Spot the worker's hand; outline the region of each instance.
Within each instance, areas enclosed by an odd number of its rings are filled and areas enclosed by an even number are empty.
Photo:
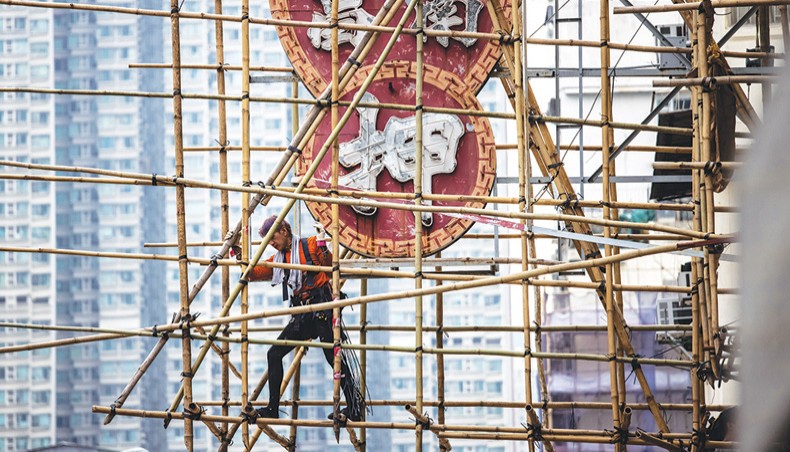
[[[224,240],[226,242],[234,238],[234,232],[233,230],[229,230],[227,234],[225,235]],[[236,245],[239,241],[240,237],[240,233],[238,236],[237,234],[235,239],[231,244],[232,246]]]
[[[231,248],[229,252],[230,257],[235,257],[237,261],[242,261],[242,250],[238,243],[241,236],[239,233],[235,238],[231,244]],[[234,230],[230,230],[226,235],[224,239],[226,241],[230,240],[234,238]]]
[[[315,228],[316,232],[316,237],[318,246],[326,246],[326,233],[325,229],[322,224],[318,223],[316,223],[312,226]]]

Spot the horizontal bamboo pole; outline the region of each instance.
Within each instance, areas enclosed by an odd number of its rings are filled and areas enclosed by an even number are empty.
[[[135,336],[142,337],[157,337],[167,335],[180,338],[184,336],[179,332],[155,331],[151,328],[131,331],[116,330],[116,332],[36,343],[0,347],[0,354],[12,353],[80,344]],[[523,358],[525,353],[507,350],[487,349],[460,349],[424,347],[422,353],[463,356],[494,356],[518,358]],[[254,344],[327,348],[334,348],[334,343],[290,340],[273,340],[248,338],[247,342]],[[571,359],[587,361],[609,361],[608,356],[604,355],[569,353],[541,353],[533,352],[532,356],[548,359],[566,360]],[[415,353],[414,347],[403,347],[380,344],[341,344],[341,348],[356,350],[381,351],[400,353]],[[692,367],[692,361],[646,358],[619,358],[621,362],[638,363],[642,365],[669,366]],[[243,343],[243,338],[217,336],[213,341],[236,343]],[[209,340],[208,335],[191,333],[192,340]]]
[[[224,147],[216,146],[209,146],[207,147],[184,147],[183,150],[185,152],[199,152],[240,151],[242,150],[240,146],[228,146]],[[249,151],[266,152],[283,151],[287,150],[287,147],[283,146],[251,146]]]
[[[494,325],[478,326],[474,325],[456,326],[440,326],[423,326],[423,332],[436,332],[440,330],[446,333],[463,333],[467,332],[484,333],[511,332],[522,333],[524,329],[522,326],[500,325]],[[542,325],[539,329],[534,325],[530,325],[530,331],[545,334],[556,332],[587,332],[606,331],[606,325]],[[628,328],[633,331],[691,331],[691,326],[684,324],[676,324],[674,325],[633,325]],[[365,324],[364,331],[382,331],[413,332],[416,327],[408,325],[383,325]],[[278,326],[267,326],[256,327],[249,327],[249,332],[279,332],[282,328]],[[360,325],[349,325],[345,328],[349,331],[359,331],[363,329]],[[229,332],[237,332],[241,330],[237,327],[230,327]]]
[[[93,5],[70,3],[17,0],[0,0],[0,4],[5,4],[15,6],[91,11],[170,18],[173,13],[165,10],[119,7],[103,5]],[[333,23],[247,17],[207,13],[178,11],[178,19],[186,19],[211,20],[240,23],[246,19],[250,24],[307,28],[329,29],[334,27]],[[482,39],[500,42],[509,40],[509,36],[496,33],[468,32],[463,31],[428,29],[421,31],[405,27],[397,33],[408,35],[416,35],[422,33],[427,36]],[[370,31],[370,32],[389,33],[396,31],[396,27],[366,25],[344,22],[337,22],[334,26],[341,30]]]
[[[659,447],[663,449],[668,450],[674,452],[684,452],[686,449],[669,441],[665,440],[649,434],[637,428],[636,432],[636,436],[640,439],[644,440],[647,444]]]
[[[270,195],[309,202],[330,203],[351,206],[364,206],[418,212],[426,212],[454,214],[466,214],[493,217],[587,223],[618,228],[628,228],[672,233],[698,239],[721,239],[732,240],[729,236],[672,227],[651,223],[639,223],[615,220],[607,220],[573,215],[514,212],[460,207],[429,205],[414,205],[406,203],[377,202],[354,199],[316,196],[287,192],[273,188],[264,188],[256,186],[245,186],[211,183],[197,180],[158,175],[104,170],[92,168],[50,165],[42,165],[8,161],[0,161],[0,166],[6,166],[41,170],[79,172],[107,175],[132,179],[155,180],[161,185],[181,185],[194,188],[214,189]]]
[[[698,170],[711,171],[718,168],[729,170],[741,169],[743,165],[741,162],[715,162],[656,162],[652,164],[654,169],[671,170]]]
[[[675,146],[658,146],[636,145],[630,145],[623,148],[622,151],[645,152],[657,152],[679,154],[691,154],[691,147]],[[575,144],[562,144],[559,149],[566,150],[577,151],[582,148],[585,151],[601,151],[601,147],[593,145],[591,146],[586,145],[582,146]]]
[[[613,12],[617,14],[650,13],[677,11],[689,11],[698,10],[703,4],[703,2],[690,2],[686,3],[634,6],[622,7],[614,7]],[[786,0],[713,0],[709,2],[709,6],[717,8],[752,6],[789,5],[790,1]]]
[[[333,421],[327,420],[276,419],[259,418],[254,422],[259,426],[290,426],[313,427],[320,428],[333,426]],[[452,425],[434,424],[429,428],[442,437],[450,438],[456,435],[464,435],[472,431],[496,431],[497,426]],[[180,412],[151,411],[121,408],[116,410],[116,415],[147,418],[184,420],[184,414]],[[589,436],[571,435],[571,430],[559,430],[566,432],[565,436],[569,439],[558,439],[558,441],[587,442],[605,443],[610,441],[612,433],[605,431],[583,431]],[[348,426],[381,429],[414,430],[416,427],[415,423],[372,422],[362,422],[348,421]],[[201,415],[201,420],[212,422],[242,423],[245,419],[235,416],[226,416],[214,415],[207,412]],[[691,438],[691,433],[669,434],[661,434],[655,433],[656,438],[660,435],[666,438]],[[113,410],[109,407],[93,405],[92,412],[102,414],[108,414]],[[637,438],[629,436],[629,443],[645,445]],[[715,442],[717,447],[736,445],[731,442]],[[523,431],[523,427],[500,427],[500,429],[519,430]],[[545,437],[559,437],[561,436],[548,432]],[[486,436],[499,435],[495,433]],[[489,438],[493,439],[504,439],[502,438]],[[527,434],[522,434],[525,438]]]
[[[178,67],[181,69],[200,69],[213,70],[236,71],[241,71],[243,66],[226,64],[222,65],[212,64],[182,64]],[[267,72],[288,73],[295,74],[294,68],[289,67],[255,66],[250,66],[248,71],[257,72]],[[155,68],[169,69],[173,68],[173,64],[155,63],[131,63],[127,65],[131,69],[157,69]]]
[[[524,409],[526,404],[522,402],[485,400],[458,400],[442,402],[442,406],[447,408],[472,407],[493,407],[513,409]],[[541,407],[545,405],[547,409],[588,410],[611,410],[611,403],[597,402],[545,402],[534,401],[532,405]],[[413,400],[370,400],[365,403],[371,406],[402,406],[406,404],[416,404]],[[671,403],[660,403],[662,409],[668,411],[690,411],[693,404]],[[300,406],[330,406],[333,402],[329,400],[313,400],[301,399],[296,403]],[[731,407],[731,405],[709,405],[702,407],[710,411],[720,411]],[[649,410],[648,404],[642,403],[633,404],[629,403],[629,407],[633,410],[638,410],[642,411]],[[201,401],[200,404],[204,406],[221,406],[225,401]],[[438,400],[426,400],[423,405],[427,406],[438,407],[440,403]],[[241,406],[241,400],[232,400],[227,402],[231,406]],[[293,400],[283,400],[280,405],[287,406],[293,406]]]
[[[0,92],[17,92],[64,95],[118,96],[152,98],[172,98],[172,93],[157,92],[122,91],[100,90],[82,90],[10,87],[0,87]],[[692,129],[678,127],[660,126],[645,124],[618,122],[609,122],[609,126],[615,129],[647,131],[691,136]],[[421,110],[431,113],[464,114],[464,115],[514,120],[516,115],[510,113],[481,111],[481,110],[425,106]],[[596,127],[603,127],[602,121],[565,117],[558,117],[542,115],[530,116],[530,121],[585,125]],[[320,99],[312,100],[288,98],[254,97],[250,96],[249,102],[278,103],[292,103],[306,105],[326,106],[328,101]],[[385,103],[371,103],[359,102],[358,107],[367,108],[388,109],[404,111],[414,111],[417,107],[407,104]],[[181,93],[181,97],[185,99],[243,101],[241,96],[206,94]],[[338,105],[349,106],[350,102],[341,100]]]
[[[722,76],[699,78],[676,78],[664,80],[654,80],[652,84],[656,87],[698,86],[712,87],[716,85],[740,83],[777,83],[782,79],[777,75],[732,75],[730,76]]]

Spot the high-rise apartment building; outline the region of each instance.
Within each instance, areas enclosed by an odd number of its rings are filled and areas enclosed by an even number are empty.
[[[0,394],[0,450],[24,450],[61,441],[117,447],[144,445],[156,451],[164,436],[159,423],[132,418],[119,418],[100,430],[101,417],[91,413],[91,405],[112,403],[144,357],[150,339],[127,339],[14,354],[4,364]],[[135,91],[161,91],[161,77],[145,77],[127,68],[128,62],[161,61],[162,20],[134,16],[2,7],[0,13],[3,29],[0,47],[0,68],[5,86],[75,89],[105,89]],[[0,111],[0,130],[3,136],[2,158],[35,163],[69,165],[131,171],[150,171],[151,162],[161,160],[162,123],[148,118],[161,117],[162,101],[133,98],[5,93]],[[155,262],[41,254],[2,253],[0,285],[1,317],[9,321],[94,327],[127,328],[160,323],[165,314],[160,301],[164,293],[163,265]],[[29,181],[3,181],[1,241],[22,246],[139,253],[145,241],[163,241],[162,228],[149,219],[163,216],[163,194],[151,188]],[[125,406],[132,407],[163,398],[163,365],[154,365]],[[56,336],[49,333],[5,329],[4,343],[39,342]],[[122,6],[157,7],[151,2],[118,2]]]
[[[51,444],[55,437],[55,417],[51,407],[56,399],[55,351],[48,349],[4,355],[0,367],[0,450],[17,451]],[[44,10],[36,11],[4,7],[0,11],[0,79],[7,85],[46,87],[52,86],[52,13]],[[52,324],[56,322],[55,257],[41,254],[23,254],[0,252],[0,317],[8,321],[23,323]],[[52,97],[11,92],[0,95],[0,159],[27,162],[52,163],[54,155],[54,102]],[[55,243],[55,190],[47,183],[18,180],[2,180],[0,184],[0,242],[13,246],[53,247]],[[6,345],[54,339],[54,334],[43,331],[5,328],[0,331],[0,340]],[[7,168],[3,172],[17,172]]]

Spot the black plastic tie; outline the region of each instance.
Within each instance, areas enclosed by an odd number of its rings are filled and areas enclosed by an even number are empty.
[[[338,28],[338,22],[331,22],[328,27],[329,29]]]
[[[606,40],[602,40],[599,45],[601,46],[599,47],[607,47],[608,45],[608,41]]]
[[[155,173],[153,173],[151,177],[151,182],[152,186],[157,186],[158,184],[157,178],[157,174]]]
[[[246,181],[242,181],[242,186],[245,187],[251,187],[252,185],[252,181],[248,180],[244,180]]]
[[[176,6],[176,7],[171,8],[171,14],[179,14],[179,7]]]
[[[179,255],[178,258],[179,261],[188,259],[188,257],[185,253],[184,255]]]
[[[173,92],[173,97],[181,96],[181,90],[179,89],[174,89]]]
[[[423,347],[421,346],[417,346],[419,347],[415,347],[415,352],[421,352],[423,351]]]
[[[239,278],[238,283],[245,286],[248,285],[248,281],[244,279],[240,279]]]
[[[361,62],[352,56],[351,56],[347,58],[347,60],[351,65],[359,67],[361,66]]]
[[[290,145],[287,148],[288,151],[293,153],[301,155],[303,151],[296,146]]]
[[[222,256],[219,254],[215,254],[210,257],[210,265],[214,267],[218,266],[218,261]]]
[[[641,368],[641,365],[639,361],[639,357],[640,359],[642,355],[636,354],[631,357],[631,363],[632,369],[636,370]]]
[[[241,18],[242,21],[247,20],[249,20],[249,15],[250,14],[246,13],[242,15]]]
[[[155,324],[152,329],[152,337],[156,337],[160,334],[159,333],[157,329],[158,326]]]
[[[181,372],[181,377],[187,378],[191,378],[193,377],[193,373],[191,372]]]
[[[421,111],[423,110],[423,106],[421,103],[420,105],[416,105],[415,108],[416,111]]]
[[[531,356],[531,347],[525,347],[524,352],[524,357]]]
[[[423,277],[423,274],[420,270],[419,272],[415,272],[414,274],[414,278],[419,278]]]
[[[556,169],[563,166],[565,164],[561,161],[554,163],[548,165],[547,168],[550,169]]]

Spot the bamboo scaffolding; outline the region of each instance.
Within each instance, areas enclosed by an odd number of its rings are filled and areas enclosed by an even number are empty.
[[[145,245],[178,248],[178,256],[99,252],[45,248],[0,247],[0,251],[43,253],[179,262],[180,311],[169,324],[134,330],[0,323],[0,327],[98,333],[94,335],[0,348],[0,354],[137,336],[158,337],[157,342],[112,407],[93,407],[94,412],[107,414],[105,424],[118,414],[184,421],[184,444],[192,451],[194,421],[201,421],[221,443],[224,451],[241,426],[245,450],[252,450],[262,433],[287,450],[295,450],[297,427],[333,428],[337,438],[343,425],[355,450],[365,450],[367,428],[415,430],[416,450],[422,450],[424,429],[437,435],[441,450],[450,450],[449,438],[517,441],[542,441],[548,451],[552,441],[615,444],[615,450],[624,451],[628,445],[652,445],[671,450],[700,449],[692,433],[668,433],[661,410],[692,411],[693,432],[700,431],[707,411],[722,407],[706,404],[705,388],[697,368],[708,360],[713,381],[718,378],[718,295],[737,291],[718,287],[718,255],[712,247],[734,240],[715,231],[714,213],[737,211],[735,207],[713,205],[712,170],[740,168],[739,162],[712,163],[711,134],[713,96],[705,89],[731,83],[738,102],[738,114],[751,130],[759,121],[739,83],[764,83],[764,104],[769,97],[773,76],[749,75],[710,77],[707,67],[714,58],[729,72],[725,57],[761,58],[765,64],[785,55],[769,52],[768,5],[780,5],[786,42],[786,1],[720,0],[646,7],[646,11],[680,11],[694,37],[691,48],[634,45],[609,42],[609,1],[600,2],[600,41],[524,38],[525,11],[512,6],[509,18],[498,0],[486,3],[495,26],[492,33],[423,30],[421,0],[412,0],[396,27],[388,26],[403,1],[389,0],[370,25],[338,23],[338,0],[333,0],[329,22],[315,22],[250,18],[248,2],[243,0],[241,17],[222,14],[221,0],[215,0],[214,14],[181,11],[174,3],[170,12],[95,5],[0,0],[0,4],[171,18],[173,62],[129,65],[139,69],[172,69],[174,93],[0,88],[0,92],[31,92],[73,95],[109,95],[173,99],[176,177],[126,173],[85,168],[0,162],[9,166],[34,170],[85,172],[106,177],[78,177],[2,174],[0,179],[176,187],[178,242]],[[496,148],[518,150],[519,197],[422,194],[422,152],[417,152],[414,193],[359,192],[338,186],[338,133],[357,107],[413,111],[416,118],[416,149],[422,149],[422,113],[465,114],[516,121],[518,143]],[[331,203],[330,235],[339,236],[339,205],[385,208],[411,212],[416,222],[414,259],[343,259],[338,240],[332,240],[332,267],[259,263],[272,234],[254,243],[249,238],[249,220],[256,206],[278,196],[287,201],[275,224],[276,228],[297,201]],[[417,419],[416,425],[366,422],[340,423],[339,354],[335,353],[333,398],[327,401],[299,400],[299,366],[306,347],[360,350],[362,388],[365,393],[367,351],[414,354],[416,390],[414,401],[374,400],[370,405],[406,405]],[[223,258],[232,242],[187,242],[183,230],[184,191],[188,188],[221,190],[222,236],[229,230],[242,237],[242,283],[254,265],[332,272],[333,301],[319,306],[255,312],[248,311],[246,282],[230,288],[228,266],[238,262]],[[514,108],[513,114],[426,106],[422,105],[423,36],[497,40],[501,45],[505,74],[501,79]],[[689,86],[692,92],[693,125],[692,129],[613,122],[609,50],[692,54],[697,77],[654,82],[654,86]],[[317,100],[299,99],[296,87],[289,98],[249,97],[249,71],[292,73],[293,69],[249,65],[249,24],[331,29],[332,82]],[[599,48],[601,53],[601,121],[542,115],[526,77],[526,44]],[[683,204],[619,202],[614,184],[615,166],[609,155],[614,144],[613,129],[635,130],[692,136],[692,147],[628,146],[628,151],[692,153],[692,163],[654,164],[654,168],[692,170],[692,203]],[[489,218],[511,218],[517,233],[467,234],[466,239],[520,239],[521,255],[516,258],[436,259],[423,257],[423,215],[477,215]],[[444,392],[444,355],[509,357],[524,360],[526,403],[507,401],[447,401]],[[246,417],[229,417],[229,407],[238,406],[247,416],[269,377],[265,373],[255,390],[248,394],[248,344],[291,345],[299,347],[281,387],[281,396],[293,379],[291,420],[258,419],[256,432],[250,437]],[[520,284],[524,317],[521,325],[444,326],[443,293],[504,284]],[[603,146],[582,148],[602,152],[604,181],[601,201],[579,200],[555,150],[579,150],[573,143],[555,147],[545,123],[571,124],[601,128]],[[585,360],[610,363],[610,402],[552,402],[545,383],[543,360]],[[184,382],[174,403],[164,412],[122,409],[123,403],[170,337],[181,339]],[[400,34],[416,37],[417,78],[415,104],[367,104],[359,101]],[[565,222],[569,230],[592,236],[590,225],[603,226],[603,238],[676,242],[669,245],[624,252],[608,243],[601,258],[596,242],[574,241],[583,262],[560,262],[538,259],[534,240],[557,237],[532,233],[534,220]],[[542,325],[542,286],[596,290],[607,312],[607,325]],[[692,287],[623,284],[619,265],[627,260],[688,249],[701,249],[703,257],[692,257]],[[625,325],[622,291],[642,291],[692,294],[692,325]],[[760,53],[709,50],[713,7],[759,6]],[[274,327],[248,327],[248,321],[332,308],[335,340],[331,343],[273,340],[250,337],[250,333],[277,331]],[[250,146],[249,102],[290,103],[296,125],[299,105],[312,106],[302,127],[295,127],[289,146]],[[182,99],[217,99],[221,146],[183,147],[181,129]],[[182,65],[178,50],[179,20],[214,20],[218,64]],[[676,331],[692,338],[691,360],[640,358],[630,343],[629,331]],[[640,366],[671,366],[690,370],[692,401],[687,404],[657,404]],[[488,406],[526,410],[529,427],[445,425],[444,407]],[[607,331],[607,354],[543,352],[542,335],[552,332]],[[549,409],[611,409],[614,431],[548,428]],[[222,401],[194,401],[190,381],[211,347],[222,356]],[[523,333],[524,350],[444,348],[443,333]],[[368,325],[367,303],[399,299],[415,298],[416,325]],[[280,187],[325,115],[331,115],[332,132],[297,187]],[[690,229],[616,220],[619,208],[694,212]],[[363,61],[379,34],[390,34],[386,50],[352,101],[337,101],[356,70],[351,61]],[[222,306],[215,318],[196,320],[189,306],[218,266],[222,268]],[[183,152],[219,152],[220,170],[219,184],[183,178]],[[181,69],[217,70],[217,95],[180,93]],[[254,187],[249,173],[250,151],[286,151],[265,183]],[[242,66],[224,65],[222,26],[226,21],[242,24]],[[360,345],[339,344],[340,308],[361,305],[360,325],[348,329],[360,331]],[[229,146],[225,121],[225,102],[242,103],[242,146]],[[367,278],[414,278],[414,290],[368,295]],[[236,370],[229,360],[229,343],[241,343],[242,389],[239,399],[230,400],[229,372]],[[437,400],[426,400],[422,391],[423,354],[437,356]],[[368,343],[369,331],[414,332],[415,347]],[[494,277],[446,268],[449,266],[521,264],[520,272]],[[363,39],[341,68],[339,63],[338,30],[364,31]],[[548,191],[559,199],[533,199],[530,150],[542,174],[551,177]],[[650,410],[658,426],[658,433],[628,432],[632,409]],[[325,153],[332,152],[332,176],[328,189],[306,188]],[[631,364],[647,402],[638,404],[625,400],[625,364]],[[300,405],[332,406],[335,417],[330,422],[298,419]],[[242,151],[242,186],[227,183],[227,152]],[[233,229],[228,221],[228,193],[242,192],[242,218]],[[362,277],[361,296],[340,301],[339,289],[348,277]],[[224,73],[242,71],[242,95],[225,95]],[[585,270],[592,281],[545,280],[541,276],[573,270]],[[429,295],[436,295],[436,325],[424,325],[422,301]],[[188,246],[221,246],[221,251],[210,259],[187,257]],[[432,201],[489,202],[493,209],[435,206]],[[185,272],[189,263],[208,266],[190,291]],[[531,360],[536,359],[541,401],[533,401]],[[426,406],[437,407],[439,423],[433,425],[422,412]],[[436,348],[422,346],[424,332],[436,333]],[[535,205],[558,208],[562,214],[534,213]],[[602,209],[602,218],[586,218],[582,208]],[[415,9],[418,26],[405,29],[405,20]],[[229,315],[231,306],[240,295],[241,315]],[[708,447],[734,448],[734,442],[707,442]],[[534,290],[534,325],[529,308],[529,285]],[[271,429],[277,425],[290,427],[289,439]],[[657,233],[619,234],[619,228],[638,229]],[[220,416],[206,414],[205,406],[221,406]],[[204,341],[194,361],[191,341]],[[641,7],[613,8],[617,14],[639,11]],[[542,422],[531,405],[544,408]],[[358,267],[391,266],[398,269],[380,270]],[[425,279],[437,281],[432,287],[423,287]],[[337,107],[349,107],[341,118]],[[497,210],[502,204],[516,211]],[[183,412],[176,411],[183,397]]]

